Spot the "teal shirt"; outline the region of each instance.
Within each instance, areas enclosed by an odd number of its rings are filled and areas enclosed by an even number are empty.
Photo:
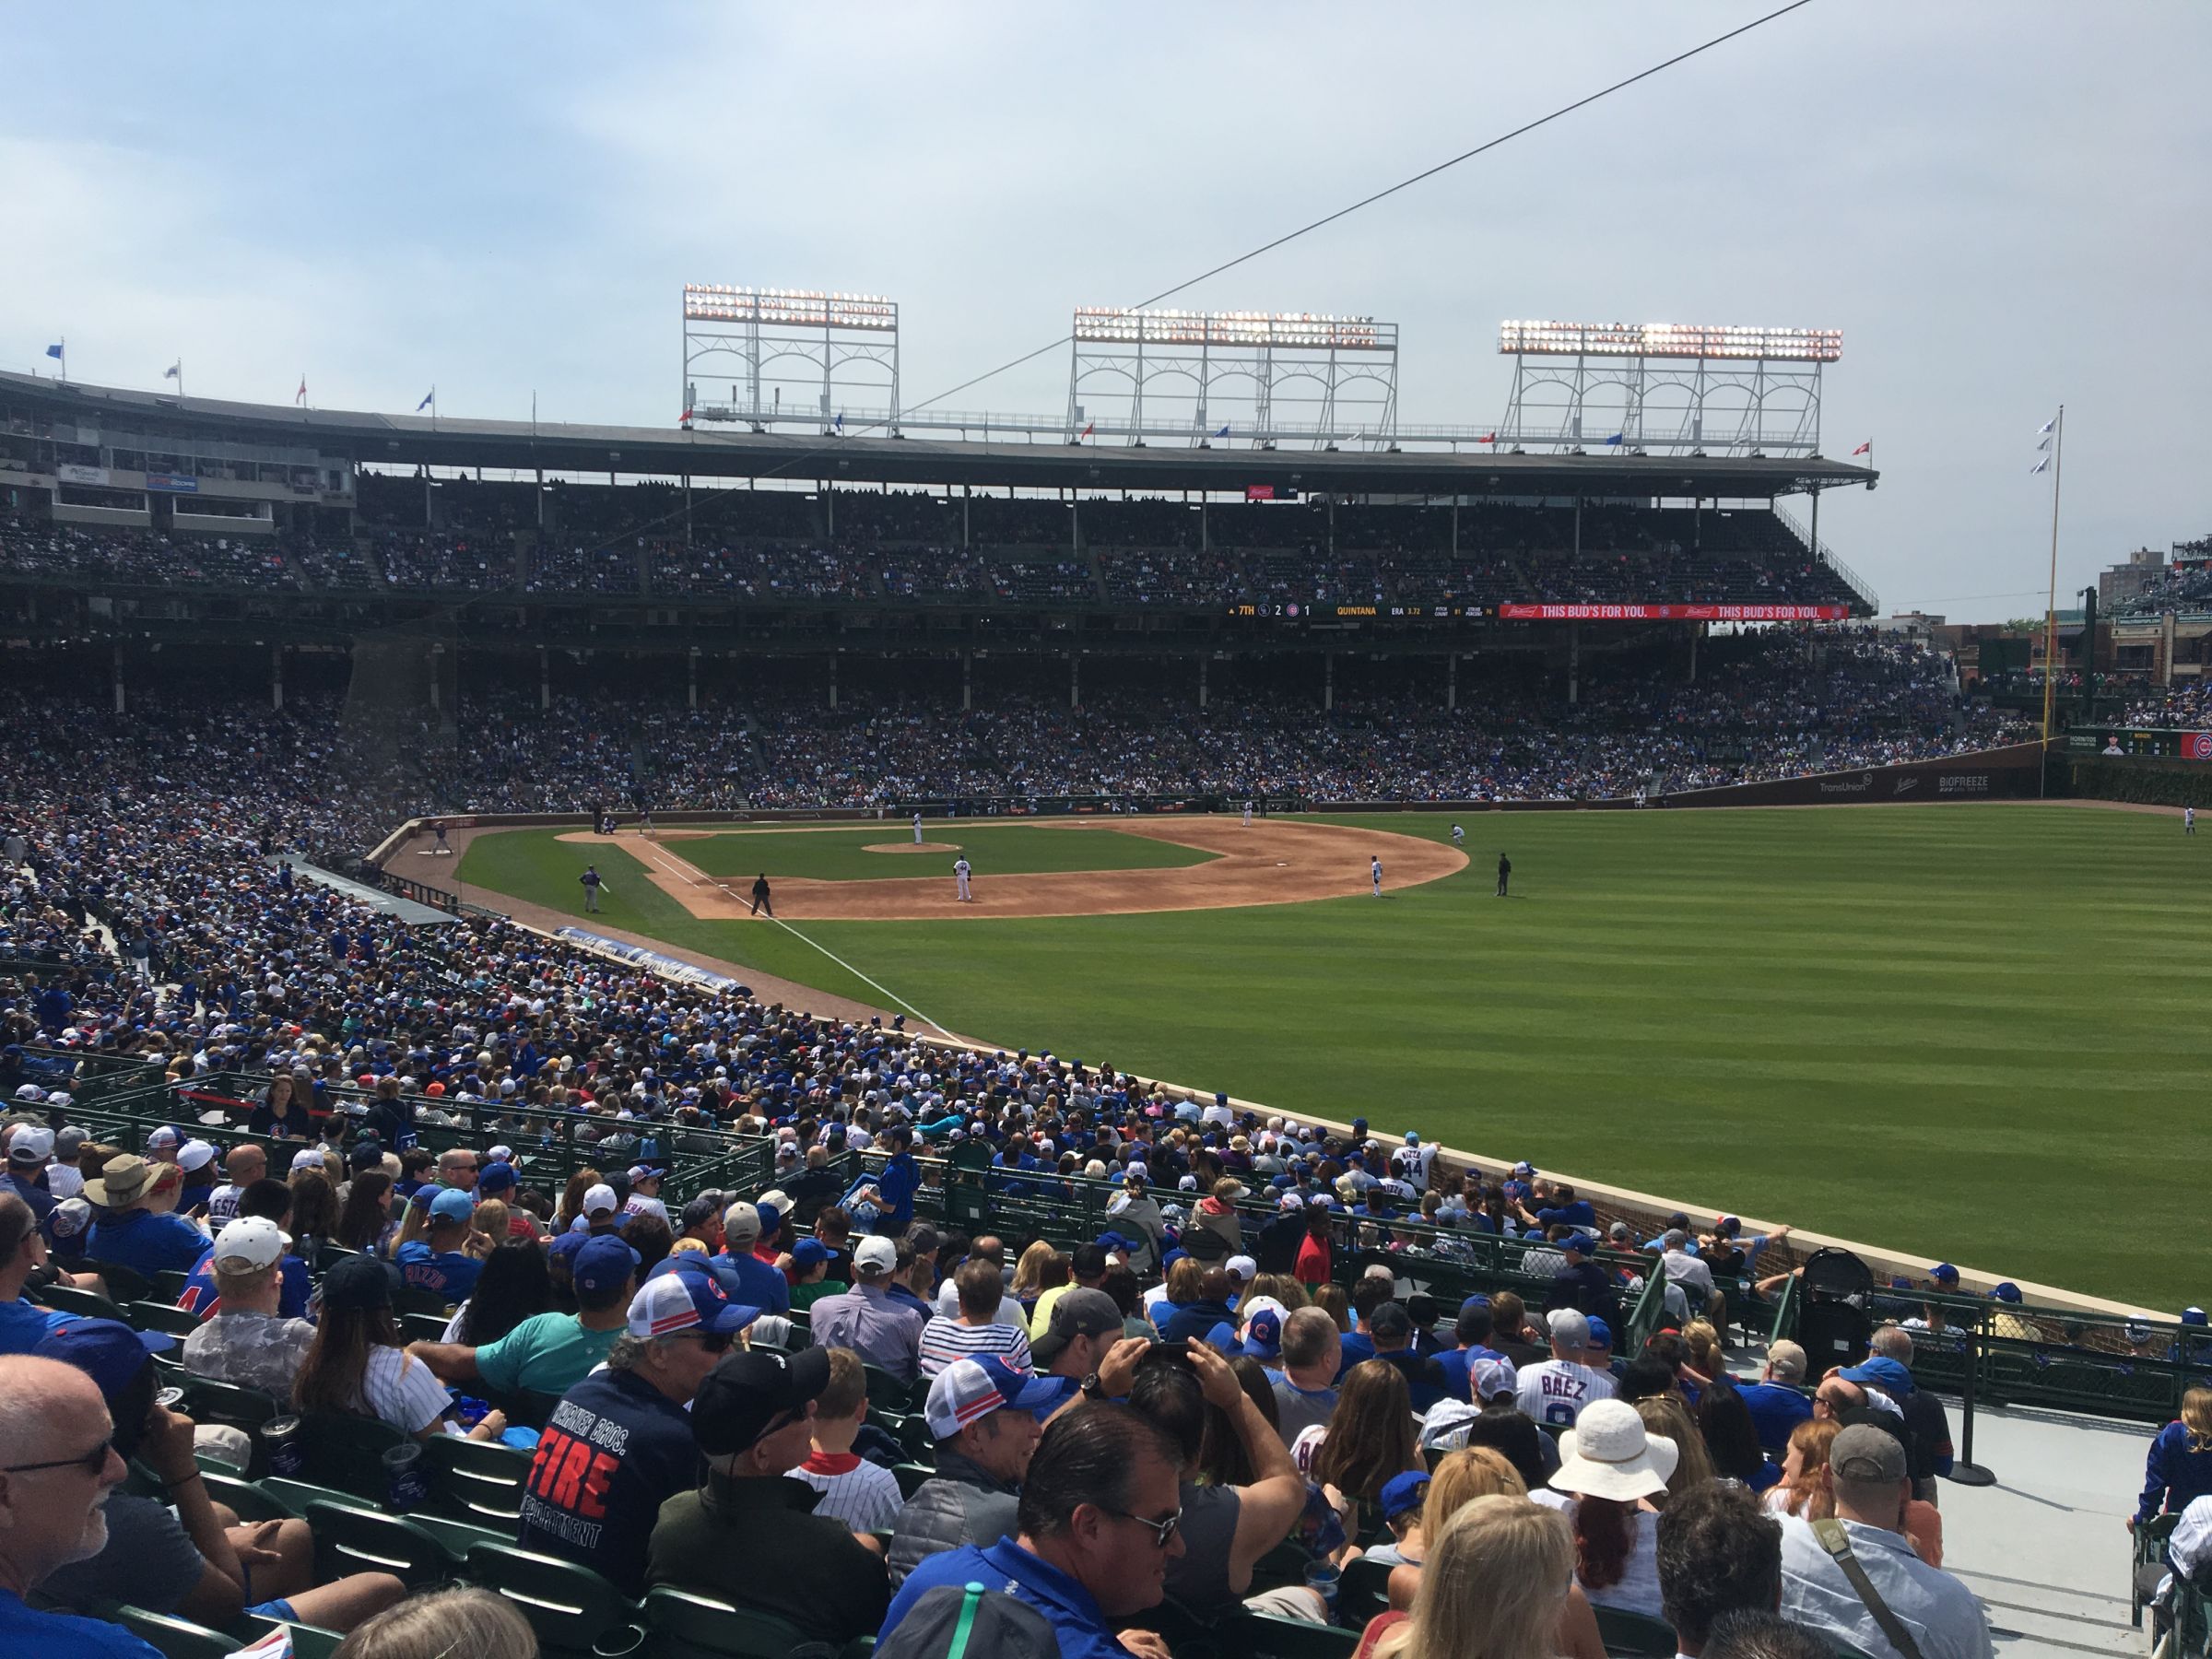
[[[547,1312],[525,1320],[500,1340],[476,1349],[477,1366],[485,1385],[502,1394],[523,1389],[555,1394],[563,1394],[604,1360],[624,1327],[588,1331],[572,1313]]]

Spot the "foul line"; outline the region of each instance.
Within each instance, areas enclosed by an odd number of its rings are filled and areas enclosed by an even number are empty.
[[[818,943],[771,912],[765,918],[824,956],[890,1002],[947,1037],[955,1035],[948,1029]],[[666,851],[656,841],[645,841],[646,849],[662,866],[689,886],[709,886],[735,902],[747,902],[727,884],[711,877],[696,866]]]

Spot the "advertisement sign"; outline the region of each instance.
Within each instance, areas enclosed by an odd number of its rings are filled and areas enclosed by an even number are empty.
[[[1850,617],[1849,606],[1835,605],[1641,604],[1546,604],[1505,603],[1496,608],[1500,618],[1512,620],[1627,621],[1666,620],[1715,621],[1728,622],[1841,620]]]
[[[147,473],[145,477],[145,487],[149,490],[172,493],[197,493],[199,487],[197,477],[159,473]]]
[[[2183,733],[2181,743],[2182,758],[2197,760],[2212,760],[2212,732]]]
[[[72,464],[59,464],[55,469],[57,477],[61,482],[86,486],[103,487],[110,486],[112,476],[109,468]]]

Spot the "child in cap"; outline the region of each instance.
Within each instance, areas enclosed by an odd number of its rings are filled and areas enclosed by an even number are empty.
[[[842,1523],[856,1534],[889,1529],[904,1502],[893,1472],[859,1457],[852,1449],[868,1412],[864,1365],[853,1349],[829,1348],[830,1382],[817,1402],[810,1456],[791,1473],[823,1494],[813,1512]]]
[[[1391,1540],[1366,1550],[1364,1559],[1394,1566],[1419,1562],[1422,1559],[1422,1524],[1425,1501],[1431,1476],[1427,1471],[1410,1471],[1399,1474],[1385,1484],[1380,1494],[1380,1505]]]
[[[806,1310],[817,1300],[826,1296],[842,1294],[850,1289],[849,1283],[827,1277],[835,1260],[835,1253],[820,1239],[808,1238],[800,1241],[793,1249],[791,1306],[794,1311]]]

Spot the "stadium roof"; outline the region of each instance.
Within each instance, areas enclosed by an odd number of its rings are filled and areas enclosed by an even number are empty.
[[[1599,449],[1589,454],[1104,447],[1054,441],[959,440],[667,429],[465,419],[292,407],[56,382],[41,377],[0,371],[0,398],[80,425],[242,443],[312,446],[364,464],[743,478],[778,477],[805,481],[1240,493],[1253,485],[1336,494],[1686,496],[1756,499],[1876,482],[1875,470],[1818,457],[1646,455]]]

